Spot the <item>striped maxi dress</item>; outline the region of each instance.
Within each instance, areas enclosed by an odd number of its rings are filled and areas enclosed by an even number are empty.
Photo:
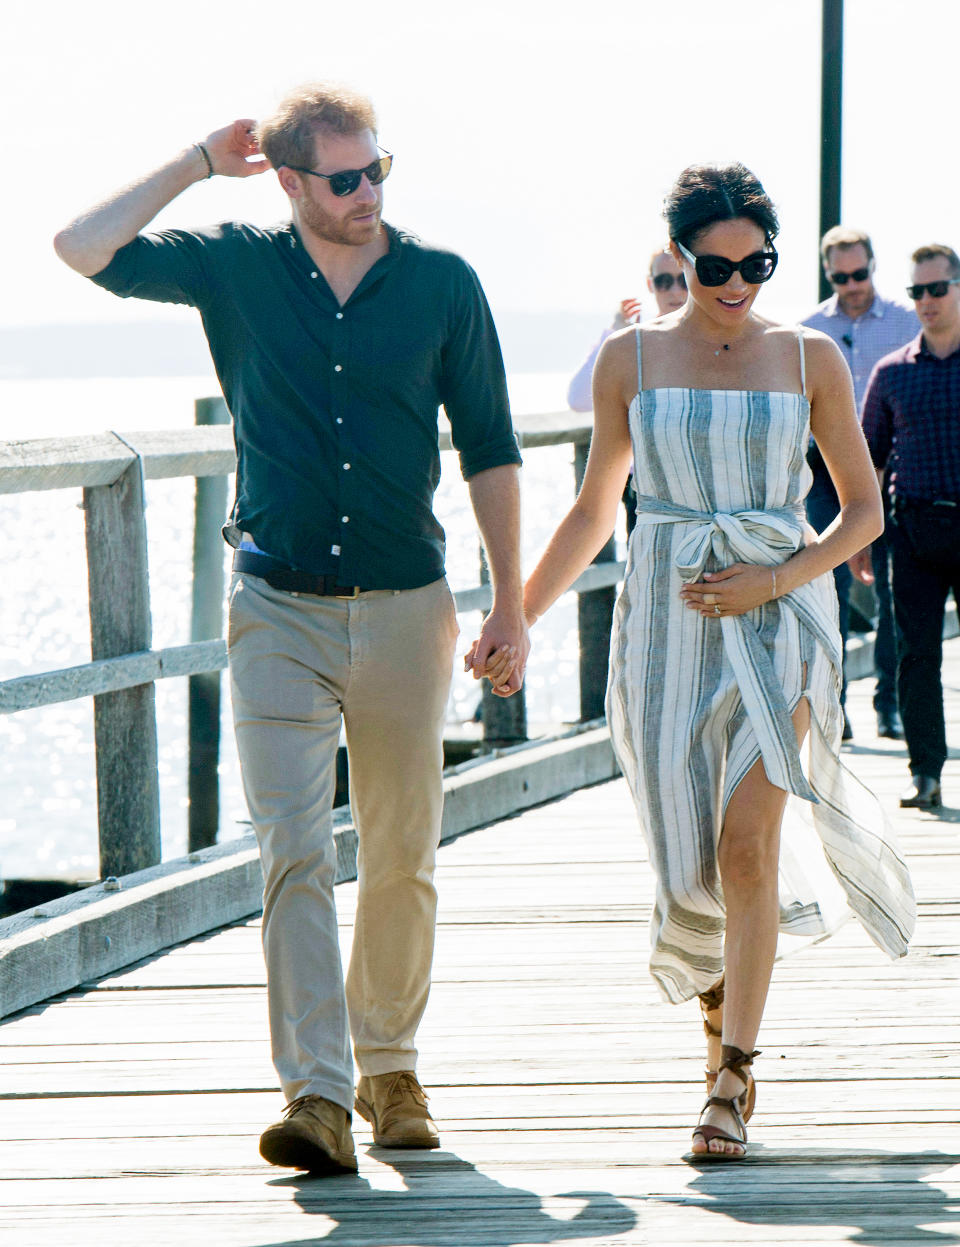
[[[612,632],[607,714],[616,753],[636,805],[658,882],[651,931],[650,971],[667,1000],[680,1002],[708,989],[722,974],[725,915],[716,850],[727,801],[752,765],[761,757],[769,780],[788,792],[779,865],[781,952],[793,937],[821,937],[854,913],[873,940],[892,957],[904,956],[916,918],[910,876],[877,800],[841,763],[837,754],[843,725],[839,702],[841,652],[834,581],[830,573],[739,617],[704,618],[682,605],[681,583],[737,562],[776,566],[803,544],[803,501],[811,480],[806,461],[810,405],[806,396],[803,342],[800,335],[801,393],[670,388],[642,389],[641,331],[637,331],[638,393],[628,409],[638,509]],[[790,715],[804,696],[812,713],[803,766]]]

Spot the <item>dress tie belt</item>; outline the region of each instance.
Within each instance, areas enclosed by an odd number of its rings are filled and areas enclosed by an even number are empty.
[[[637,495],[637,526],[680,524],[690,526],[677,543],[673,560],[684,581],[698,581],[711,554],[721,569],[735,562],[774,567],[789,558],[803,543],[803,511],[800,506],[730,512],[704,512],[651,496]],[[768,779],[773,784],[813,803],[819,802],[803,773],[791,712],[770,655],[759,636],[758,626],[749,614],[719,617],[722,639],[737,682],[743,704],[755,732]],[[803,627],[812,633],[833,663],[839,688],[841,655],[836,621],[825,608],[820,594],[808,583],[776,599],[776,603],[794,611]]]

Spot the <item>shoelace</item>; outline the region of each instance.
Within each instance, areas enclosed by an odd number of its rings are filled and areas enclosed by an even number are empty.
[[[425,1106],[429,1098],[412,1072],[408,1071],[399,1071],[389,1086],[388,1097],[408,1095],[412,1097],[416,1103]]]

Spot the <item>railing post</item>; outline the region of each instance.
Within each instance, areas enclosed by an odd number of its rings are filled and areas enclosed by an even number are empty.
[[[484,678],[481,682],[482,688],[482,705],[483,737],[485,746],[490,749],[510,746],[527,740],[527,722],[524,687],[508,698],[498,697],[492,693],[490,682]],[[487,584],[491,581],[485,553],[481,545],[480,554],[480,584]]]
[[[148,683],[124,690],[95,696],[94,707],[101,877],[120,876],[161,862],[155,685]],[[92,659],[97,660],[150,650],[152,635],[142,465],[137,457],[113,485],[84,488]]]
[[[191,852],[216,844],[219,826],[219,763],[221,696],[221,673],[217,671],[193,675],[189,679],[188,702],[188,845]],[[217,638],[222,634],[224,584],[223,563],[223,543],[219,532],[227,506],[227,481],[225,477],[196,477],[191,634],[193,642]],[[195,406],[195,424],[202,425],[229,423],[229,417],[221,399],[197,399]]]
[[[615,586],[610,586],[578,594],[579,665],[580,685],[580,721],[587,721],[604,716],[609,657],[610,636],[616,593]],[[574,447],[575,486],[578,492],[582,483],[589,451],[589,443],[577,442]],[[614,539],[612,535],[594,559],[594,563],[613,561],[616,556]]]

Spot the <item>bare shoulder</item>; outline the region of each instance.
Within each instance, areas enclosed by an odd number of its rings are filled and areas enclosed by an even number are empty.
[[[600,390],[615,391],[629,398],[635,394],[637,387],[637,327],[631,325],[610,335],[601,346],[594,369],[594,386]]]
[[[824,333],[806,326],[798,326],[796,331],[802,334],[804,344],[807,372],[811,388],[824,384],[832,386],[841,383],[849,383],[849,371],[846,361],[833,339]]]

